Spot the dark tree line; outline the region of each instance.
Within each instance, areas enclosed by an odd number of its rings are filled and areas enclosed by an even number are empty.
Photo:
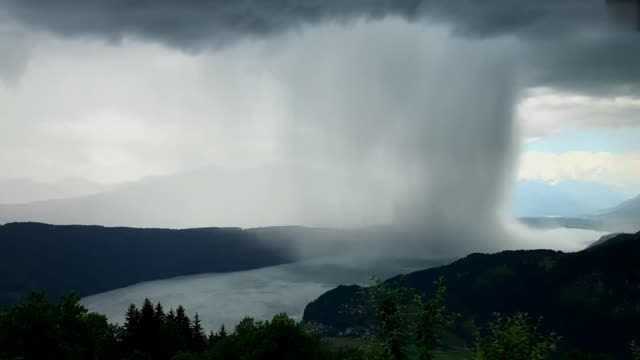
[[[160,303],[154,304],[147,299],[140,308],[132,304],[127,311],[123,326],[109,324],[105,316],[90,312],[80,304],[78,296],[67,296],[57,303],[51,303],[43,293],[32,293],[17,304],[0,311],[0,360],[218,360],[249,360],[294,359],[316,360],[327,359],[363,359],[359,357],[346,357],[350,352],[332,348],[298,322],[283,314],[277,315],[268,321],[259,321],[249,318],[242,320],[230,333],[223,327],[218,331],[205,334],[199,316],[189,317],[182,306],[166,311]]]
[[[119,337],[121,333],[121,328],[109,324],[105,316],[89,312],[79,304],[79,296],[67,296],[58,303],[54,304],[48,301],[47,297],[41,293],[33,293],[14,306],[0,312],[0,360],[15,360],[19,359],[30,360],[54,360],[61,359],[76,360],[93,359],[98,360],[105,359],[117,359],[119,355]]]
[[[436,350],[443,349],[443,337],[457,318],[447,310],[444,304],[446,289],[440,280],[435,294],[425,299],[412,290],[383,283],[377,285],[370,295],[366,311],[372,311],[375,319],[370,335],[350,339],[351,344],[338,346],[334,340],[323,339],[305,324],[295,321],[282,313],[265,322],[246,317],[230,332],[224,328],[206,335],[197,314],[191,319],[182,306],[165,311],[161,304],[145,300],[141,307],[130,305],[123,326],[109,324],[105,316],[89,312],[80,304],[78,296],[67,296],[57,303],[50,303],[44,294],[33,293],[14,306],[0,311],[0,360],[273,360],[431,360],[438,359]],[[566,360],[611,359],[616,357],[598,357],[585,353],[558,353],[558,337],[545,331],[525,313],[508,316],[498,316],[485,328],[478,331],[473,342],[462,357],[477,360],[544,360],[559,359]],[[636,342],[632,342],[625,358],[640,359],[640,348]]]
[[[127,310],[125,323],[121,330],[121,342],[125,353],[134,354],[140,358],[161,359],[169,359],[174,355],[180,352],[203,352],[207,345],[207,338],[204,333],[200,320],[197,313],[192,321],[187,315],[183,307],[179,306],[174,312],[173,308],[166,313],[159,302],[155,306],[146,298],[140,310],[133,303]]]

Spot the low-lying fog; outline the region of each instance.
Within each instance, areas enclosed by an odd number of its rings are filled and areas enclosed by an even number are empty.
[[[295,318],[301,318],[305,305],[326,291],[340,284],[368,284],[373,277],[384,278],[447,263],[450,259],[398,259],[324,257],[302,262],[247,271],[219,274],[203,274],[146,282],[84,298],[81,302],[92,311],[104,314],[112,321],[122,323],[128,306],[132,303],[140,305],[145,298],[162,303],[166,309],[183,305],[191,315],[198,312],[206,329],[217,329],[223,324],[229,328],[247,315],[258,319],[267,319],[278,313],[284,312]],[[575,251],[583,248],[605,234],[597,231],[561,228],[531,232],[539,239],[530,247],[540,247],[542,243],[549,247],[566,251]]]

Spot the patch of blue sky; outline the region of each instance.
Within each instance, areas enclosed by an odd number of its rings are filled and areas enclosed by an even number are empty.
[[[562,153],[572,151],[606,152],[615,153],[640,152],[640,127],[632,128],[601,128],[565,130],[552,135],[537,139],[524,145],[524,151],[534,151],[552,153]]]

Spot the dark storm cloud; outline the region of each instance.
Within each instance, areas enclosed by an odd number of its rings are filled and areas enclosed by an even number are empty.
[[[427,16],[453,23],[459,32],[469,35],[484,36],[516,33],[525,35],[548,34],[573,30],[600,22],[606,17],[606,4],[599,0],[550,0],[528,1],[498,0],[485,1],[439,0],[246,0],[239,1],[169,0],[89,0],[85,1],[69,0],[48,1],[38,0],[0,0],[10,15],[35,27],[43,28],[64,35],[95,35],[111,39],[118,39],[125,35],[130,34],[163,42],[183,48],[195,48],[222,45],[238,38],[269,35],[285,30],[323,21],[344,21],[359,17],[374,19],[394,15],[413,20]]]
[[[529,78],[533,83],[549,85],[559,89],[574,90],[579,90],[597,95],[610,94],[637,94],[640,88],[640,35],[635,33],[613,33],[601,35],[597,38],[579,37],[551,42],[537,42],[529,47],[525,55],[530,69],[533,73]]]
[[[188,51],[196,51],[224,46],[242,39],[260,38],[322,22],[346,23],[354,19],[378,19],[390,16],[398,16],[410,21],[445,23],[457,34],[469,37],[484,38],[505,35],[518,37],[531,44],[531,52],[523,62],[532,63],[535,77],[526,79],[527,85],[556,85],[588,91],[602,91],[601,86],[621,88],[637,83],[640,77],[634,67],[640,55],[638,31],[629,37],[630,30],[639,30],[640,9],[638,0],[550,0],[528,1],[500,0],[477,1],[459,0],[249,0],[234,1],[177,0],[60,0],[54,1],[32,0],[0,0],[0,8],[13,19],[34,28],[47,30],[65,36],[92,36],[116,42],[127,35],[162,43]]]

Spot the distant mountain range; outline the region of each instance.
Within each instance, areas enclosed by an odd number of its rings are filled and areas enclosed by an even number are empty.
[[[535,317],[542,316],[544,326],[562,336],[565,344],[596,352],[616,352],[625,351],[634,336],[638,336],[638,326],[640,320],[640,268],[637,263],[640,258],[640,233],[634,234],[622,234],[604,239],[597,244],[577,253],[565,253],[549,250],[507,251],[494,254],[473,254],[445,266],[428,269],[389,279],[386,283],[414,288],[427,295],[433,293],[437,278],[443,278],[447,287],[447,301],[449,309],[480,325],[484,324],[495,312],[506,314],[524,311]],[[353,285],[338,287],[324,294],[307,306],[304,313],[304,321],[316,325],[330,335],[361,333],[371,324],[371,315],[363,311],[368,289]],[[459,336],[468,338],[469,334],[463,327],[455,329]]]
[[[78,178],[69,178],[51,182],[36,181],[25,178],[12,178],[10,179],[0,179],[0,204],[16,204],[47,200],[77,197],[100,193],[111,189],[115,186],[101,184]]]
[[[547,217],[551,216],[558,217],[579,218],[617,205],[630,198],[628,194],[620,190],[603,184],[579,181],[564,181],[556,183],[551,183],[540,181],[520,181],[514,187],[512,202],[512,211],[515,217]]]
[[[614,207],[605,210],[593,215],[591,218],[615,225],[619,225],[619,227],[627,227],[626,230],[633,229],[633,226],[629,227],[629,224],[634,224],[638,226],[634,229],[640,228],[640,195],[637,196]]]
[[[346,186],[339,175],[302,167],[296,172],[287,167],[273,166],[255,169],[228,170],[211,166],[185,173],[145,178],[139,181],[120,185],[96,194],[18,204],[0,204],[0,223],[30,221],[54,224],[92,224],[109,226],[158,227],[178,228],[216,226],[236,226],[245,227],[299,224],[330,224],[337,227],[345,225],[345,219],[360,218],[362,209],[374,214],[392,208],[380,197],[370,195],[379,191],[374,182],[365,186]],[[320,191],[332,187],[332,192]]]
[[[630,199],[623,193],[614,190],[606,186],[592,183],[568,182],[552,185],[540,182],[526,182],[519,185],[514,195],[514,206],[515,212],[520,214],[520,221],[531,227],[544,228],[555,228],[559,227],[589,229],[613,232],[635,232],[640,230],[640,195]]]
[[[588,229],[618,233],[621,232],[635,232],[640,230],[640,195],[623,202],[617,206],[590,214],[586,214],[581,217],[555,217],[551,216],[539,217],[526,217],[518,219],[523,223],[534,228],[555,228],[562,227],[571,228]]]
[[[38,183],[26,180],[12,180],[0,184],[0,223],[31,221],[55,224],[94,224],[107,226],[162,227],[178,228],[212,226],[267,226],[292,223],[301,224],[330,224],[337,227],[355,225],[344,221],[362,218],[361,224],[383,224],[391,218],[394,206],[383,185],[374,183],[356,186],[340,186],[349,180],[336,174],[304,169],[293,175],[290,168],[274,166],[260,169],[230,170],[208,167],[186,173],[146,178],[136,182],[107,187],[79,180],[71,180],[53,184]],[[513,197],[513,214],[525,218],[525,223],[537,226],[563,226],[616,231],[632,231],[640,218],[636,198],[623,205],[616,206],[629,198],[626,194],[604,185],[577,181],[554,184],[532,181],[517,183]],[[328,188],[335,188],[333,194],[318,190]],[[21,203],[12,203],[21,198]],[[33,202],[23,200],[40,199]]]

